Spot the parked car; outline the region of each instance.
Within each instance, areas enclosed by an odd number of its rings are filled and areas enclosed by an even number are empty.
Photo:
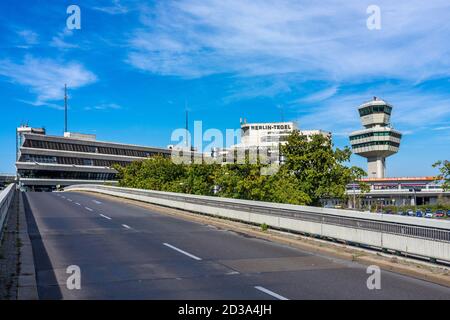
[[[415,216],[414,211],[410,209],[410,210],[407,211],[407,215],[410,216]]]
[[[391,209],[387,209],[385,212],[385,214],[393,214],[393,211]]]
[[[407,212],[405,211],[398,211],[397,214],[399,215],[403,215],[401,216],[407,215]]]
[[[450,210],[448,210],[446,214],[448,218],[449,216],[450,218]]]
[[[417,210],[416,213],[416,217],[423,217],[423,212],[421,210]]]
[[[432,213],[432,210],[429,208],[428,207],[425,211],[425,213]]]
[[[445,214],[443,210],[437,210],[435,214],[436,219],[437,218],[441,218],[445,216]]]
[[[425,214],[425,218],[433,218],[433,214],[430,210],[430,212],[426,212]]]

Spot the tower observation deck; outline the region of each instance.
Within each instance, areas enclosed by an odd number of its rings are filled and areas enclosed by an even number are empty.
[[[352,132],[349,137],[353,152],[363,157],[367,158],[368,164],[368,178],[384,178],[386,169],[386,158],[398,152],[402,136],[400,132],[393,129],[390,124],[390,118],[392,110],[392,105],[381,99],[374,97],[372,101],[367,102],[361,105],[358,109],[362,125],[366,129]]]

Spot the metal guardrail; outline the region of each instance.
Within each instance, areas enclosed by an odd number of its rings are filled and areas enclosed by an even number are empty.
[[[15,189],[15,184],[10,184],[10,185],[0,192],[0,241],[2,238],[3,232],[3,228],[5,223],[8,211],[14,195]]]
[[[103,191],[147,197],[182,203],[235,211],[243,213],[250,213],[263,215],[267,217],[283,218],[319,224],[360,230],[374,232],[380,234],[398,236],[411,243],[405,243],[405,247],[412,246],[412,240],[415,245],[421,245],[420,241],[424,240],[442,244],[439,250],[449,250],[444,256],[450,256],[450,221],[438,220],[403,216],[358,212],[348,210],[311,207],[254,201],[232,199],[165,192],[95,185],[77,185],[66,188],[67,191],[88,189],[99,192]]]

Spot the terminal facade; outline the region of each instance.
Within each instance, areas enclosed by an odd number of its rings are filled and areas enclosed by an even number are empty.
[[[143,159],[157,154],[171,156],[171,150],[162,148],[147,147],[134,145],[97,141],[95,135],[90,135],[67,132],[62,137],[47,135],[44,129],[37,129],[26,126],[22,126],[17,129],[17,155],[16,159],[17,179],[21,190],[46,191],[51,191],[68,185],[93,183],[98,184],[117,184],[116,177],[117,171],[112,167],[117,164],[124,166],[134,161]]]

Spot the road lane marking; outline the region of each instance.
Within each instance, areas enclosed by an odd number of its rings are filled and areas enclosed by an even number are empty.
[[[81,206],[81,204],[77,202],[75,202],[76,205]]]
[[[70,202],[72,202],[74,200],[68,199],[66,199]]]
[[[261,286],[255,286],[254,288],[267,294],[278,299],[279,300],[290,300],[280,295],[265,288]]]
[[[102,214],[99,215],[106,219],[111,220],[112,218]]]
[[[240,273],[236,271],[232,271],[225,274],[228,275],[236,275],[240,274]]]
[[[90,207],[85,207],[85,209],[92,212],[94,210],[90,208],[88,208]]]
[[[95,200],[93,200],[91,201],[97,204],[102,204],[102,202]]]
[[[65,196],[61,196],[61,198],[65,199]]]
[[[167,243],[164,243],[162,244],[168,247],[185,255],[191,258],[199,261],[202,260],[202,259],[196,256],[189,253],[178,248]]]
[[[125,224],[122,224],[123,227],[127,229],[131,229],[131,227]]]

